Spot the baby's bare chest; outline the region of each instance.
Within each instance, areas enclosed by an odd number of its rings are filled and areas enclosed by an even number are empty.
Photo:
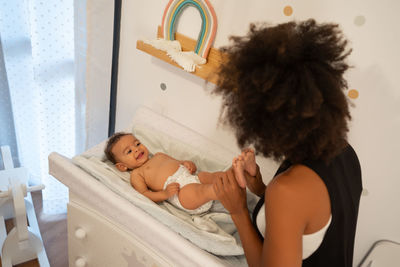
[[[143,176],[148,187],[154,190],[162,190],[165,182],[167,178],[175,173],[179,167],[179,161],[175,159],[169,157],[163,154],[157,154],[147,162],[143,169]]]

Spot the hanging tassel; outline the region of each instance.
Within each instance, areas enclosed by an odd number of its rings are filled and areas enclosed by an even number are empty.
[[[182,51],[180,43],[176,40],[172,41],[163,39],[159,39],[153,40],[144,39],[143,42],[152,46],[158,49],[166,52],[169,57],[186,71],[189,72],[194,72],[197,65],[205,64],[206,60],[197,54],[193,51]]]

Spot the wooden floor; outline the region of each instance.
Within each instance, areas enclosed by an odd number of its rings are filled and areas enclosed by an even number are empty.
[[[47,255],[49,262],[51,267],[68,267],[68,259],[67,236],[67,229],[66,214],[54,215],[47,215],[42,213],[42,195],[40,191],[32,193],[32,196],[38,221],[39,226]],[[33,260],[28,262],[17,265],[15,266],[22,267],[38,267],[40,266],[37,260]],[[12,226],[12,220],[7,220],[6,225],[7,231],[11,230]],[[0,266],[1,267],[1,261]]]

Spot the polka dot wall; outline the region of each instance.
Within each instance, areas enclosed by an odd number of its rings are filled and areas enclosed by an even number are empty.
[[[354,25],[361,27],[362,26],[366,23],[366,18],[362,15],[356,15],[354,19]],[[285,5],[283,8],[283,15],[287,17],[291,17],[292,16],[294,11],[292,6],[290,5]],[[351,89],[347,91],[347,95],[349,98],[354,100],[358,98],[359,96],[359,91],[356,89]]]
[[[293,8],[289,5],[288,5],[284,7],[283,10],[283,14],[286,16],[291,16],[293,13]]]

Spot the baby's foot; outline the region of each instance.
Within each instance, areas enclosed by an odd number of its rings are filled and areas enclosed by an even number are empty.
[[[241,155],[243,159],[244,163],[244,170],[246,170],[250,176],[256,176],[257,172],[257,167],[255,159],[255,153],[253,149],[247,148],[243,150]]]
[[[240,154],[240,156],[234,158],[232,162],[232,166],[234,171],[236,180],[240,187],[245,188],[246,186],[246,180],[244,174],[245,163],[243,158]]]

